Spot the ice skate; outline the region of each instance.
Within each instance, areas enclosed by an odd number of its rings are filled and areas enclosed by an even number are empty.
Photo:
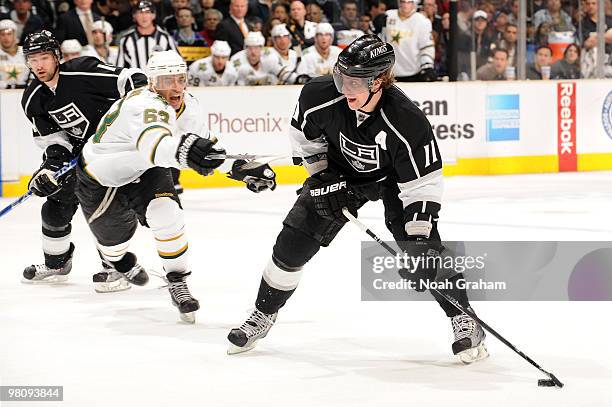
[[[144,268],[140,264],[135,264],[131,269],[124,273],[118,272],[125,280],[130,283],[139,286],[143,286],[149,281],[149,277]]]
[[[67,281],[70,272],[72,267],[72,257],[75,246],[71,243],[68,251],[61,255],[51,255],[45,254],[45,264],[32,265],[25,268],[23,272],[23,277],[22,282],[30,284],[53,284]]]
[[[166,275],[166,279],[168,283],[168,288],[173,304],[179,309],[181,320],[187,323],[195,324],[195,313],[199,308],[199,302],[190,293],[186,283],[186,277],[192,273],[171,272]]]
[[[127,290],[131,288],[131,284],[124,276],[111,266],[104,262],[102,262],[103,270],[93,275],[94,290],[99,293],[119,292]]]
[[[474,320],[466,314],[461,314],[451,318],[452,326],[455,340],[452,346],[453,353],[458,356],[463,363],[470,364],[476,361],[486,358],[489,354],[484,343],[485,333],[481,326]]]
[[[277,317],[277,313],[273,314],[266,314],[256,309],[254,309],[251,314],[243,324],[238,328],[232,329],[228,335],[228,340],[231,342],[227,352],[230,355],[245,352],[253,349],[259,339],[264,338],[272,327]]]

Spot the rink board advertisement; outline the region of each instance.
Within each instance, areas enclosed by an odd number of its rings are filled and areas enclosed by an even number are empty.
[[[398,85],[422,110],[430,121],[442,155],[445,175],[474,175],[596,170],[612,169],[612,80],[584,80],[569,82],[541,81],[431,83]],[[301,86],[275,86],[268,87],[194,88],[189,91],[200,100],[207,123],[229,152],[283,155],[284,159],[275,161],[279,183],[300,183],[306,174],[302,168],[290,165],[291,147],[287,132]],[[21,90],[0,91],[0,115],[2,119],[0,133],[0,159],[3,196],[15,196],[24,193],[29,175],[39,166],[42,153],[33,142],[30,125],[21,109]],[[187,169],[182,178],[185,187],[226,186],[239,185],[220,174],[203,179]]]
[[[443,248],[438,256],[424,256],[412,242],[403,242],[402,247],[405,251],[395,256],[391,255],[377,242],[361,242],[361,297],[363,301],[410,301],[433,300],[428,290],[449,290],[465,288],[471,300],[508,301],[612,301],[612,277],[609,271],[612,266],[612,244],[608,242],[497,241],[493,242],[443,242]],[[415,277],[414,270],[424,266],[437,269],[436,277],[429,280]],[[398,248],[396,242],[386,242],[392,247]]]

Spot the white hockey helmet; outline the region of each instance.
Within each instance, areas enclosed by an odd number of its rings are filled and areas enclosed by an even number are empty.
[[[331,24],[323,22],[322,23],[318,23],[316,29],[315,34],[330,34],[333,38],[334,34],[334,29]]]
[[[61,45],[61,49],[62,53],[66,54],[66,53],[70,54],[79,53],[82,51],[82,47],[79,41],[75,39],[69,39],[64,41],[63,41]]]
[[[271,32],[271,36],[273,37],[290,36],[290,34],[285,24],[278,24],[272,28]]]
[[[176,51],[170,50],[165,51],[154,52],[147,62],[145,70],[146,75],[150,80],[158,76],[165,75],[170,75],[187,74],[187,65],[181,56]]]
[[[106,42],[109,43],[112,41],[113,28],[111,24],[106,21],[102,20],[96,20],[92,25],[92,32],[95,31],[100,31],[104,32],[105,36]]]
[[[216,40],[213,44],[211,48],[211,54],[214,56],[225,57],[229,57],[231,53],[231,48],[228,42],[219,40]]]
[[[262,46],[265,44],[265,40],[261,32],[255,31],[250,31],[244,41],[244,45],[245,47],[254,46]]]
[[[14,21],[13,21],[9,19],[5,19],[0,21],[0,31],[8,30],[12,30],[15,32],[17,31],[17,27]]]

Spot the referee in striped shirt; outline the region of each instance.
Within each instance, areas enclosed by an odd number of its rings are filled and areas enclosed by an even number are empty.
[[[171,35],[163,29],[155,24],[156,15],[154,6],[149,0],[140,0],[133,12],[133,18],[135,22],[135,27],[129,30],[121,39],[119,45],[119,51],[116,65],[121,67],[136,68],[144,69],[151,54],[156,51],[174,50],[178,52],[177,47]]]

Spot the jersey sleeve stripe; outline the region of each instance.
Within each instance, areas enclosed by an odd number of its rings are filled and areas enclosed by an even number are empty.
[[[383,109],[381,109],[381,115],[383,119],[387,124],[390,128],[405,145],[407,149],[413,168],[417,178],[420,178],[420,173],[413,156],[412,149],[407,141],[397,130],[391,123],[388,119]]]
[[[150,156],[150,160],[152,164],[155,164],[155,156],[159,145],[163,138],[171,136],[170,135],[170,133],[165,133],[157,140],[153,146]]]
[[[305,111],[305,112],[303,116],[302,122],[300,125],[302,130],[304,130],[306,123],[307,116],[312,113],[323,108],[330,106],[346,98],[344,97],[346,96],[342,95],[341,96],[317,106],[311,108]]]
[[[160,129],[165,130],[161,133],[164,134],[171,135],[170,131],[164,126],[160,125],[155,125],[148,127],[142,131],[137,140],[136,145],[137,150],[139,147],[140,142],[145,134],[157,129]]]
[[[32,92],[29,96],[26,102],[24,107],[24,111],[26,114],[27,116],[28,112],[28,108],[32,98],[35,93],[41,88],[42,84],[39,84]]]

